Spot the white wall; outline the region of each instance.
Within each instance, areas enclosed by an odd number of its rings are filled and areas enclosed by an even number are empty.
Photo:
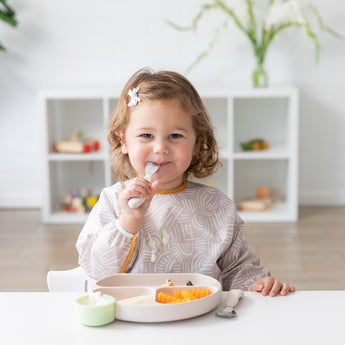
[[[15,29],[0,22],[0,41],[8,47],[8,52],[0,55],[0,207],[36,207],[41,205],[42,164],[41,159],[41,126],[37,98],[38,90],[51,87],[87,85],[122,85],[134,71],[143,66],[149,66],[159,69],[170,69],[183,73],[186,67],[206,46],[213,28],[221,21],[219,14],[208,15],[202,23],[198,34],[180,33],[167,26],[165,20],[170,19],[181,24],[188,24],[204,0],[181,0],[169,1],[157,0],[97,1],[83,0],[37,1],[11,0],[10,4],[16,9],[20,25]],[[320,35],[323,48],[320,63],[315,66],[313,44],[300,30],[293,29],[281,34],[271,47],[266,61],[271,83],[294,83],[300,88],[300,202],[306,204],[345,204],[345,101],[345,43],[325,34]],[[254,65],[254,61],[250,46],[243,34],[232,28],[221,37],[217,46],[206,60],[188,76],[195,85],[247,83]],[[332,27],[345,34],[345,3],[338,0],[314,0],[313,3],[319,6],[325,19]]]

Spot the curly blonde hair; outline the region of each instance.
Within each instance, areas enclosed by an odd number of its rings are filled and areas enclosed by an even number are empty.
[[[120,132],[124,133],[128,125],[132,108],[127,105],[130,100],[128,95],[128,91],[139,86],[138,96],[143,103],[146,100],[163,100],[177,99],[184,110],[192,116],[192,122],[196,135],[196,150],[189,167],[185,173],[185,179],[192,175],[197,178],[203,178],[212,175],[220,166],[218,146],[214,134],[214,130],[207,111],[198,93],[191,83],[183,76],[175,72],[169,71],[161,71],[155,72],[151,69],[147,68],[143,68],[133,74],[123,89],[116,107],[111,115],[112,116],[108,131],[108,141],[112,147],[110,153],[110,161],[112,171],[118,180],[127,180],[138,175],[132,166],[129,159],[128,154],[123,154],[121,150],[121,144]]]

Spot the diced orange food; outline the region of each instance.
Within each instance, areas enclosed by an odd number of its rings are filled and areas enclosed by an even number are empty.
[[[207,296],[211,294],[210,290],[206,288],[197,288],[199,289],[183,290],[177,290],[173,291],[173,295],[170,295],[162,292],[158,293],[157,297],[157,301],[160,303],[168,304],[181,303],[190,301],[202,298]]]

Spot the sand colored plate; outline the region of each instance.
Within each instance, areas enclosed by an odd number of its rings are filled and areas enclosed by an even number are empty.
[[[217,280],[205,275],[194,273],[164,273],[160,274],[119,274],[109,277],[97,282],[94,287],[94,291],[101,291],[116,298],[116,319],[120,320],[138,322],[163,322],[180,320],[195,317],[206,313],[212,310],[218,306],[221,300],[221,285]],[[192,301],[174,304],[162,304],[156,301],[158,292],[163,292],[172,294],[174,290],[184,290],[197,289],[199,288],[207,288],[212,292],[208,296]],[[152,302],[141,304],[135,304],[131,305],[125,304],[121,304],[121,300],[135,297],[143,295],[152,296]],[[173,281],[174,286],[161,287],[169,278]],[[193,282],[193,286],[186,286],[187,280]]]

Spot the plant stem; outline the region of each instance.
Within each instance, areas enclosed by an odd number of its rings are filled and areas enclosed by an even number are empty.
[[[256,60],[256,68],[253,73],[252,75],[253,85],[255,87],[267,87],[268,83],[267,73],[266,72],[264,66],[265,57],[267,49],[267,48],[268,47],[263,44],[259,45],[257,45],[253,46]]]

